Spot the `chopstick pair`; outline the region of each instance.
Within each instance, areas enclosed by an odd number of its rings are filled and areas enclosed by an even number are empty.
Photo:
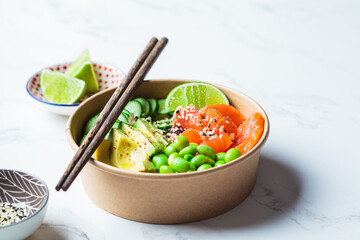
[[[159,42],[158,39],[153,37],[149,42],[144,50],[133,65],[122,83],[117,88],[108,102],[102,111],[100,115],[81,145],[70,163],[60,179],[55,189],[58,191],[62,188],[65,192],[70,186],[107,134],[132,96],[134,92],[144,79],[146,75],[168,42],[168,38],[163,37]]]

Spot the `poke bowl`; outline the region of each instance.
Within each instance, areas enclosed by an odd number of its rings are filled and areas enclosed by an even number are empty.
[[[69,116],[78,106],[82,102],[94,94],[95,93],[87,93],[83,96],[74,104],[62,104],[49,102],[45,99],[40,86],[40,74],[42,70],[41,70],[31,75],[26,84],[26,89],[29,96],[33,99],[32,103],[41,108],[50,112],[55,113],[60,115]],[[118,68],[112,65],[104,63],[93,62],[93,66],[98,83],[99,91],[102,91],[119,85],[119,83],[124,79],[124,73]],[[52,71],[57,71],[65,74],[66,69],[70,66],[71,62],[66,62],[49,66],[44,69],[48,69]]]
[[[250,193],[254,187],[261,149],[265,143],[269,132],[269,122],[266,114],[259,104],[244,94],[230,88],[213,84],[226,95],[231,105],[240,111],[246,118],[259,111],[264,118],[264,130],[256,145],[247,153],[223,165],[201,171],[188,172],[179,174],[164,174],[141,172],[133,172],[118,168],[92,158],[85,166],[81,173],[82,183],[89,198],[98,206],[108,212],[120,217],[140,222],[160,224],[176,224],[204,220],[221,214],[239,205]],[[78,150],[84,126],[91,117],[100,112],[116,88],[112,88],[96,94],[85,101],[71,114],[67,124],[66,134],[69,143],[74,151]],[[134,94],[134,98],[138,97],[159,99],[165,98],[170,91],[179,85],[194,81],[188,80],[170,79],[146,80],[140,85]]]
[[[16,239],[23,239],[31,235],[41,224],[46,213],[49,194],[46,184],[36,176],[20,171],[5,169],[0,169],[0,195],[1,219],[0,233],[1,239],[15,240]]]

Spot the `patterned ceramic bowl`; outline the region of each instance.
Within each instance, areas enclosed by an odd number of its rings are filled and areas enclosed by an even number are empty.
[[[26,89],[29,95],[34,99],[33,103],[44,109],[57,114],[68,116],[75,110],[78,105],[93,94],[85,94],[77,103],[73,104],[59,104],[47,102],[44,98],[40,86],[40,76],[41,70],[31,76],[27,82]],[[117,86],[122,81],[124,77],[124,73],[118,68],[108,64],[94,62],[93,64],[95,72],[99,85],[99,91],[101,91],[113,87]],[[54,71],[65,72],[71,63],[70,61],[66,63],[62,63],[50,66],[44,69],[49,69]]]
[[[16,223],[12,223],[9,225],[4,226],[0,226],[0,239],[14,240],[17,239],[23,239],[31,235],[41,224],[46,212],[49,195],[49,191],[45,183],[35,176],[24,172],[14,170],[0,169],[0,203],[9,203],[18,207],[25,208],[29,216]],[[6,211],[2,209],[0,214],[4,214]],[[6,222],[7,221],[2,221],[2,225]]]

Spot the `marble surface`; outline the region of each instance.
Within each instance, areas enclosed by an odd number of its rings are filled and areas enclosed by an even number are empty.
[[[39,176],[47,183],[51,191],[48,211],[43,224],[28,240],[59,239],[172,239],[176,240],[217,239],[360,239],[360,180],[359,127],[360,85],[359,81],[360,3],[354,0],[322,1],[251,0],[237,1],[154,1],[136,0],[114,1],[0,1],[0,153],[0,167],[27,171]],[[85,48],[89,49],[94,60],[111,63],[127,71],[151,36],[167,36],[171,41],[147,77],[160,78],[171,77],[204,80],[229,86],[248,94],[264,107],[270,118],[271,128],[269,139],[262,152],[256,185],[250,196],[238,207],[220,216],[202,222],[170,226],[143,224],[119,218],[100,209],[89,200],[83,190],[80,179],[76,180],[67,193],[54,191],[54,187],[74,153],[66,141],[64,130],[67,118],[45,112],[34,107],[25,90],[25,83],[30,75],[47,65],[72,60]]]

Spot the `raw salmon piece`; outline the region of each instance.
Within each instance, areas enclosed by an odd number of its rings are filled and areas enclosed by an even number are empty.
[[[186,137],[190,143],[195,143],[199,144],[204,141],[203,140],[200,134],[200,131],[193,129],[189,129],[185,131],[181,134]]]
[[[210,105],[203,107],[206,108],[210,108],[215,109],[225,116],[225,117],[229,117],[232,122],[238,127],[245,119],[245,117],[234,107],[229,105],[223,104],[213,104],[215,105]]]
[[[199,125],[204,129],[202,130],[206,133],[210,131],[219,136],[220,134],[224,132],[228,134],[235,133],[235,135],[237,131],[237,127],[229,118],[228,120],[225,116],[215,109],[205,107],[199,110]]]
[[[179,106],[175,111],[173,117],[173,128],[181,128],[182,130],[193,129],[203,130],[199,127],[196,128],[197,124],[197,121],[199,117],[199,111],[194,105],[190,105],[186,107]]]
[[[218,136],[210,137],[209,139],[202,142],[201,145],[206,145],[212,148],[215,152],[216,153],[222,152],[226,152],[226,151],[232,143],[232,140],[230,136],[226,133],[223,133]]]
[[[261,113],[256,113],[242,123],[237,130],[237,136],[236,136],[234,144],[231,145],[231,147],[235,147],[240,150],[242,154],[244,154],[251,150],[257,143],[260,139],[263,133],[264,129],[264,123],[265,121]]]

